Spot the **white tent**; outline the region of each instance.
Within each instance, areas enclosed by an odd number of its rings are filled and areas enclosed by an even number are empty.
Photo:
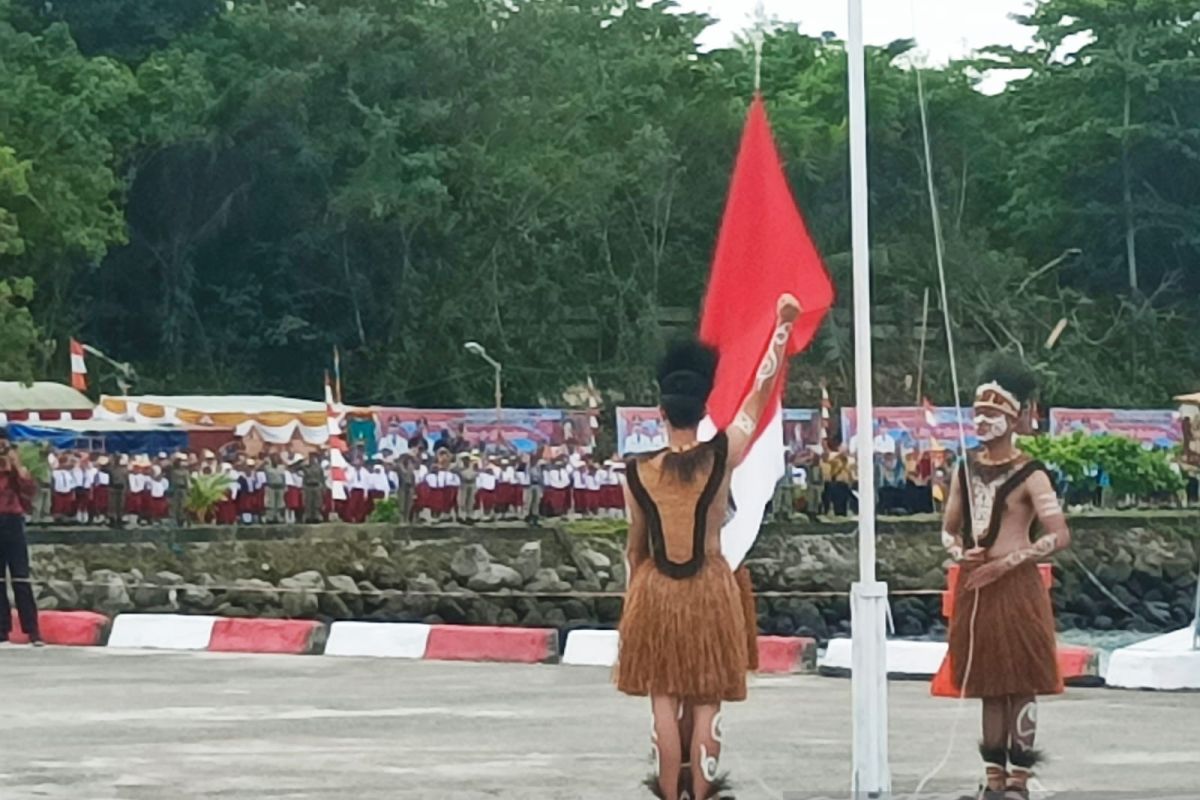
[[[141,395],[137,396],[103,396],[95,412],[96,417],[142,423],[160,423],[233,428],[240,437],[255,434],[265,442],[273,444],[285,444],[299,437],[309,445],[325,445],[329,437],[325,402],[269,395]]]

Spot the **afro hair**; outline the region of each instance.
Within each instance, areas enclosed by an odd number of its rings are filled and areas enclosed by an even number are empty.
[[[1020,359],[1007,353],[995,353],[984,360],[979,369],[977,385],[995,382],[1014,395],[1020,403],[1025,404],[1032,398],[1037,388],[1036,374]]]

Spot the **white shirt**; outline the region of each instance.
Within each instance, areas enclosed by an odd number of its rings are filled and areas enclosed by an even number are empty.
[[[390,470],[386,472],[386,480],[388,484],[390,492],[398,492],[400,485],[400,476],[398,472],[394,470]]]
[[[378,450],[392,453],[397,457],[407,454],[409,452],[408,439],[400,434],[389,434],[381,439],[377,446]]]
[[[429,473],[428,468],[423,464],[418,466],[414,472],[414,484],[421,484]]]
[[[597,474],[594,472],[589,472],[584,475],[584,486],[587,491],[599,491],[599,482]]]
[[[96,478],[96,484],[102,486],[106,486],[110,485],[110,475],[106,472],[98,472]]]
[[[586,489],[586,475],[581,471],[575,470],[571,477],[573,488],[580,490]]]
[[[72,488],[76,489],[81,488],[88,488],[90,484],[87,479],[87,475],[85,470],[78,466],[71,469],[70,472],[72,483]]]
[[[476,485],[478,490],[485,491],[492,491],[496,488],[497,479],[496,474],[490,470],[486,469],[481,469],[476,478]]]
[[[514,484],[517,482],[515,469],[511,466],[504,468],[500,480],[503,484]]]
[[[100,471],[95,466],[91,466],[83,472],[83,484],[84,488],[92,488],[95,484]]]
[[[53,491],[57,493],[68,493],[74,490],[73,476],[70,470],[60,469],[55,469],[52,474]]]
[[[169,484],[168,479],[164,478],[155,479],[151,478],[149,482],[150,493],[153,498],[161,498],[165,496]]]

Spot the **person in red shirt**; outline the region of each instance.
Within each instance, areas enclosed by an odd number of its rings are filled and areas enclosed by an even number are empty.
[[[12,619],[4,579],[6,570],[11,575],[12,589],[18,610],[21,628],[36,647],[42,645],[38,623],[38,612],[31,584],[28,547],[25,532],[25,514],[30,507],[36,488],[32,478],[20,461],[7,439],[0,439],[0,644],[8,641]]]

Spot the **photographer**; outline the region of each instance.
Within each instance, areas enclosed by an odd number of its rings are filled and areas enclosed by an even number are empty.
[[[21,627],[35,646],[42,645],[38,625],[38,613],[31,584],[28,548],[25,533],[24,515],[31,506],[36,487],[30,474],[21,463],[17,453],[6,438],[0,438],[0,643],[7,642],[10,633],[11,615],[4,579],[6,569],[10,573],[13,592],[19,615]]]

